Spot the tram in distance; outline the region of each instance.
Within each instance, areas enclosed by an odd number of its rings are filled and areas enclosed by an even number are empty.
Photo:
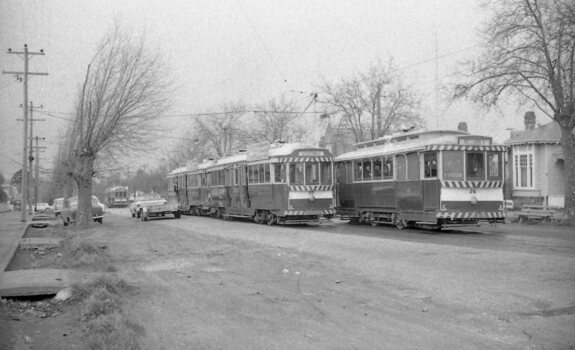
[[[437,130],[433,131],[417,131],[389,136],[355,145],[356,150],[337,156],[334,160],[336,176],[336,213],[343,218],[350,218],[350,223],[391,224],[400,229],[417,227],[437,229],[486,223],[504,223],[503,197],[503,162],[505,146],[493,144],[491,137],[474,135],[461,131]]]
[[[109,208],[118,207],[128,207],[128,187],[122,186],[115,186],[106,189],[106,203]]]
[[[169,196],[176,198],[181,211],[193,215],[209,215],[229,220],[236,218],[250,219],[257,223],[278,224],[282,225],[316,223],[324,218],[329,219],[335,214],[333,192],[333,158],[328,150],[299,143],[267,143],[248,146],[245,151],[216,160],[209,160],[199,164],[189,164],[185,167],[176,169],[167,175]]]

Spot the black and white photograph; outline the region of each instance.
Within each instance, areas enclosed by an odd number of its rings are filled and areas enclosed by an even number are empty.
[[[571,0],[319,0],[315,1],[211,0],[0,0],[0,350],[330,349],[422,349],[575,350],[575,3]]]

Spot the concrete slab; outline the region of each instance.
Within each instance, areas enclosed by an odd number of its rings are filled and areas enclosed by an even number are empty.
[[[70,286],[71,282],[70,271],[62,269],[36,269],[32,270],[25,270],[5,271],[0,277],[0,297],[8,297],[27,296],[51,294],[55,294],[60,290]]]
[[[28,223],[20,221],[20,212],[8,212],[4,213],[0,213],[0,277],[11,260],[26,230]]]
[[[35,248],[42,249],[59,246],[63,239],[64,238],[54,238],[34,237],[29,238],[22,238],[20,242],[19,247],[23,249],[33,249]]]

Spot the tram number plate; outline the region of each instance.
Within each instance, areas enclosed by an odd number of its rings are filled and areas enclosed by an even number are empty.
[[[474,194],[478,192],[477,191],[476,189],[470,189],[469,192],[470,194]]]

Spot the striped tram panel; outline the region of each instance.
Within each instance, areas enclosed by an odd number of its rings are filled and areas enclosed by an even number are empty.
[[[449,188],[496,188],[503,187],[503,181],[448,181],[442,180],[441,183],[442,187]]]
[[[506,151],[508,146],[492,145],[481,146],[475,145],[428,145],[425,150],[432,151],[464,151],[462,150],[469,151]]]
[[[333,158],[329,157],[287,157],[285,158],[280,158],[279,161],[281,163],[286,163],[290,162],[292,163],[299,162],[297,163],[318,162],[331,162]]]
[[[487,218],[489,219],[504,218],[503,212],[438,212],[436,215],[437,218],[452,219],[483,219]]]
[[[291,185],[287,187],[289,187],[289,191],[298,192],[323,191],[331,191],[333,187],[333,185]]]

